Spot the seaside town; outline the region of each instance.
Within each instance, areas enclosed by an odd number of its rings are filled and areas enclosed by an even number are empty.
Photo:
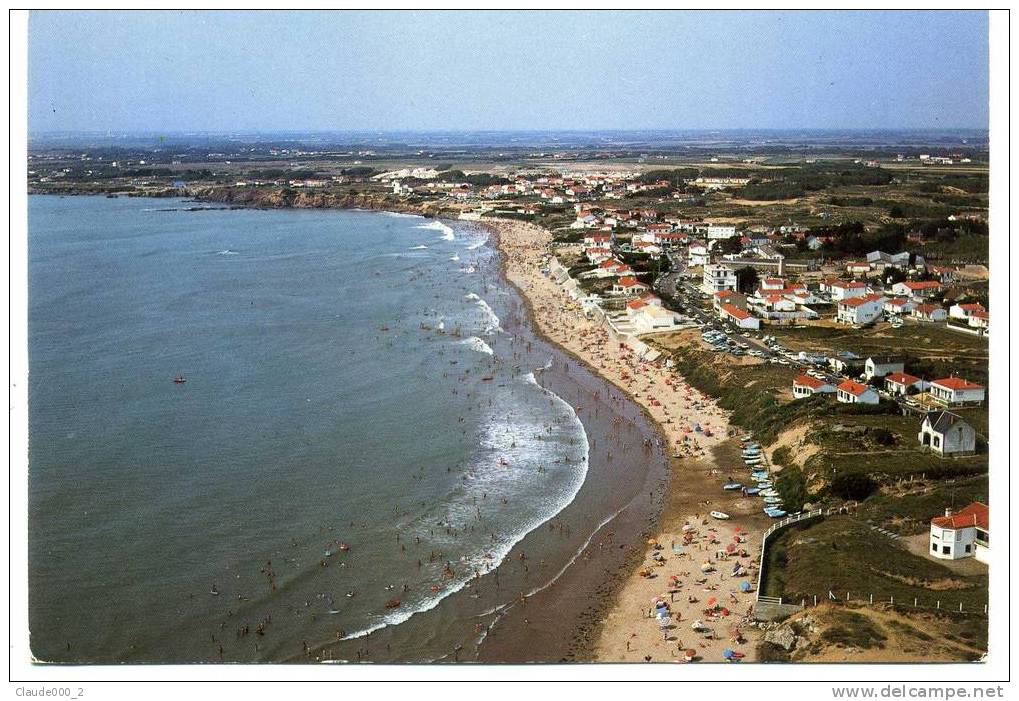
[[[986,653],[989,560],[988,411],[990,313],[986,151],[974,146],[826,151],[812,156],[708,150],[689,157],[670,152],[480,151],[468,159],[448,153],[393,154],[367,148],[322,152],[289,144],[255,144],[231,151],[42,148],[29,155],[29,183],[32,193],[191,198],[195,207],[365,208],[423,214],[494,230],[508,277],[527,300],[539,331],[631,396],[659,426],[671,463],[671,482],[660,521],[636,551],[630,573],[600,617],[587,659],[630,662],[849,661],[973,661]]]

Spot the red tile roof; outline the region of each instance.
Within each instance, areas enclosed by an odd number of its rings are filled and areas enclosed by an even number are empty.
[[[885,381],[909,386],[914,384],[921,380],[919,378],[906,373],[891,373],[885,376]]]
[[[855,307],[863,305],[863,304],[876,301],[882,298],[881,295],[875,294],[869,294],[861,296],[848,298],[840,301],[839,304],[845,306]]]
[[[858,396],[871,388],[864,384],[850,380],[844,380],[838,387],[838,389],[854,395]]]
[[[800,375],[794,379],[793,384],[803,386],[809,387],[812,389],[816,389],[825,385],[828,383],[816,378],[806,375]]]
[[[726,303],[721,305],[721,309],[731,316],[739,320],[743,320],[753,317],[749,312],[740,309],[731,304]]]
[[[983,386],[970,382],[962,378],[953,377],[934,380],[932,384],[949,389],[955,390],[984,389]]]
[[[934,281],[907,281],[907,282],[900,283],[911,290],[935,289],[941,287],[941,283]]]
[[[931,519],[931,524],[939,527],[953,529],[974,526],[989,530],[989,506],[979,502],[973,502],[962,510],[949,516],[936,517]]]

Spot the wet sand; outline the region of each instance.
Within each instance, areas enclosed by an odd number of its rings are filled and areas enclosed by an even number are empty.
[[[667,506],[661,525],[650,530],[661,549],[647,543],[647,532],[641,540],[618,543],[632,554],[623,567],[604,572],[607,579],[598,589],[601,596],[587,608],[595,622],[581,631],[580,657],[600,661],[671,661],[684,658],[676,652],[682,644],[697,651],[696,659],[720,661],[723,647],[735,647],[749,656],[754,641],[732,642],[733,634],[752,602],[752,595],[738,591],[738,581],[746,580],[756,585],[755,574],[761,534],[768,524],[755,499],[732,496],[720,488],[726,477],[720,464],[742,469],[734,440],[729,440],[728,417],[711,398],[699,394],[669,368],[641,362],[604,327],[586,316],[576,302],[540,269],[548,264],[551,235],[542,228],[519,222],[498,222],[491,225],[498,233],[507,277],[528,301],[533,321],[543,335],[586,364],[638,404],[657,428],[657,441],[671,457],[672,482],[664,494]],[[664,594],[672,612],[673,626],[663,633],[655,619],[647,616],[653,598]],[[690,627],[694,620],[707,618],[703,610],[712,596],[729,613],[707,623],[698,635]],[[718,521],[706,516],[715,509],[731,514],[732,520]],[[737,552],[716,557],[716,551],[732,543]],[[731,578],[738,560],[742,565],[741,580]],[[683,546],[685,531],[691,532],[691,539]],[[651,577],[641,576],[645,566],[650,568]],[[753,631],[740,629],[749,638]],[[706,564],[712,571],[700,572]]]

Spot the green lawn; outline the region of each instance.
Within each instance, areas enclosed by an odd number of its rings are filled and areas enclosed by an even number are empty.
[[[830,591],[843,601],[849,592],[851,599],[868,600],[872,593],[876,601],[894,598],[897,602],[910,603],[917,597],[920,605],[934,607],[940,599],[943,608],[956,611],[961,602],[966,610],[981,612],[988,599],[988,579],[986,575],[964,576],[933,560],[912,554],[891,539],[874,531],[864,524],[850,517],[833,517],[782,531],[769,543],[766,576],[762,589],[768,596],[781,596],[790,601],[825,599]]]
[[[989,491],[988,478],[987,474],[950,480],[918,480],[902,485],[902,492],[896,489],[891,493],[872,496],[859,506],[857,517],[861,520],[874,523],[894,532],[904,535],[912,535],[928,531],[930,519],[943,513],[944,509],[949,506],[959,509],[974,501],[989,503]]]

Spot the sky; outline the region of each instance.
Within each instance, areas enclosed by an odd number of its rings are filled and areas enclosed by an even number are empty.
[[[111,132],[410,130],[778,129],[785,128],[988,128],[988,21],[986,12],[685,12],[197,12],[35,12],[29,19],[29,132],[65,131]]]

